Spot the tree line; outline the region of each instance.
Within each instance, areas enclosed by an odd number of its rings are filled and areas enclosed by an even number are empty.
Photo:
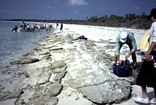
[[[39,22],[43,22],[60,23],[74,24],[87,25],[101,26],[116,27],[124,27],[128,28],[143,29],[149,29],[151,25],[151,22],[149,16],[144,13],[140,14],[142,15],[130,14],[126,14],[124,18],[124,16],[120,16],[113,14],[108,17],[107,15],[100,17],[94,16],[90,17],[86,17],[86,19],[82,20],[74,20],[71,18],[72,19],[58,20],[52,19],[54,20],[49,20],[43,19],[45,20],[31,19],[9,19],[9,21],[28,21]]]
[[[107,17],[106,15],[102,17],[98,18],[95,16],[96,17],[92,17],[88,19],[87,20],[92,23],[95,23],[95,25],[105,26],[114,27],[125,27],[129,28],[144,29],[149,29],[151,25],[151,22],[149,16],[144,13],[140,14],[142,15],[130,14],[126,14],[125,17],[121,16],[118,16],[114,14],[112,15],[109,16],[111,17]]]

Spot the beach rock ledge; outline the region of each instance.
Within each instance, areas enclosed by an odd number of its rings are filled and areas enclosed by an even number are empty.
[[[131,94],[131,84],[135,84],[135,79],[133,76],[122,78],[117,76],[113,74],[111,69],[113,58],[108,52],[112,52],[115,47],[114,43],[109,44],[109,40],[97,41],[89,40],[75,40],[74,37],[80,35],[68,29],[63,32],[56,31],[51,35],[47,37],[39,43],[40,46],[33,50],[33,52],[25,56],[29,57],[23,61],[19,60],[12,62],[13,65],[21,65],[22,67],[16,70],[24,73],[20,75],[26,75],[26,79],[19,88],[20,91],[16,92],[16,97],[15,105],[59,105],[59,101],[62,101],[58,97],[62,94],[62,92],[69,88],[75,89],[78,94],[82,94],[83,98],[87,99],[94,105],[102,105],[107,104],[120,103],[130,98]],[[1,88],[0,101],[5,100],[15,98],[15,97],[8,97],[9,95],[12,96],[15,92],[9,92],[4,95],[4,88]],[[79,95],[75,100],[75,101],[79,101]],[[106,53],[105,48],[108,48]],[[70,94],[68,97],[72,97]]]

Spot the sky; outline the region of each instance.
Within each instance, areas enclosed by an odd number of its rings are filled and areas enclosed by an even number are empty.
[[[132,14],[141,15],[142,13],[146,13],[144,14],[149,15],[152,8],[156,8],[156,0],[0,0],[0,19],[42,19],[51,20],[74,19],[72,20],[77,19],[83,20],[94,16],[101,17],[107,15],[109,18],[109,16],[114,14],[120,16],[124,16],[127,14]]]

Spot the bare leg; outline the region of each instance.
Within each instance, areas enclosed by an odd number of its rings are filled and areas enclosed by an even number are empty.
[[[137,60],[136,59],[136,55],[134,51],[132,54],[132,59],[134,64],[136,64]],[[131,52],[132,48],[132,45],[128,45]]]
[[[117,63],[117,56],[115,52],[114,57],[114,63]]]
[[[117,60],[119,64],[120,62],[121,64],[120,55],[116,55],[116,52],[114,55],[114,63],[117,63]],[[121,48],[123,44],[122,44],[119,49],[120,51],[121,49]]]
[[[132,54],[132,58],[134,65],[137,61],[136,60],[136,55],[134,51]]]
[[[147,95],[146,86],[144,89],[142,86],[142,97],[144,98],[149,97]]]
[[[119,64],[121,61],[120,60],[120,56],[118,54],[117,56],[115,52],[114,57],[114,63],[117,63],[117,60]]]

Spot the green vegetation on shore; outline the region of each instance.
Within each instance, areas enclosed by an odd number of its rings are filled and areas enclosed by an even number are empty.
[[[130,14],[126,14],[125,17],[121,16],[118,16],[114,14],[109,16],[109,17],[106,15],[98,18],[97,16],[89,17],[91,18],[87,17],[85,18],[87,19],[81,20],[74,20],[71,18],[72,19],[57,20],[53,19],[55,20],[49,20],[43,19],[45,20],[31,19],[6,19],[4,20],[11,21],[26,21],[43,22],[60,23],[74,24],[89,25],[101,26],[116,27],[123,27],[139,29],[149,29],[151,25],[151,22],[149,16],[144,13],[140,14],[142,15]]]

